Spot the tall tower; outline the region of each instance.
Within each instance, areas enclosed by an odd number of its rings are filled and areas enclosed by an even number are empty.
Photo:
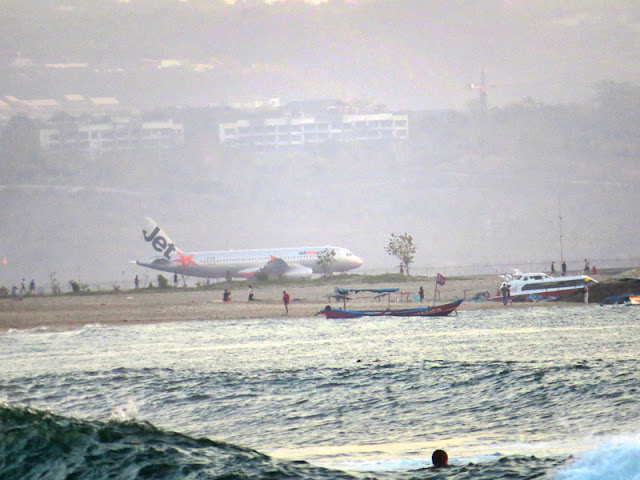
[[[487,86],[485,80],[485,72],[484,67],[481,71],[481,78],[480,83],[472,83],[469,85],[471,89],[476,89],[480,91],[480,110],[482,115],[486,115],[488,109],[487,90]]]

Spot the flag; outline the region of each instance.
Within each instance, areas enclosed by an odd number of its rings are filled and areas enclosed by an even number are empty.
[[[438,273],[437,275],[436,282],[438,285],[443,286],[445,285],[445,277]]]

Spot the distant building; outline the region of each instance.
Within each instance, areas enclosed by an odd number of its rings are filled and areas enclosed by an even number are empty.
[[[249,120],[240,120],[229,123],[220,123],[219,128],[219,134],[220,144],[229,147],[254,147],[260,149],[271,149],[318,144],[329,141],[345,142],[393,139],[407,139],[409,135],[408,114],[383,113],[348,115],[328,115],[272,118]]]
[[[98,114],[102,113],[111,114],[115,112],[126,110],[115,97],[104,97],[88,98],[78,94],[66,94],[60,99],[25,99],[7,95],[0,99],[6,106],[7,113],[11,115],[20,114],[27,115],[33,118],[47,118],[57,112],[63,111],[72,114],[79,115],[83,113],[92,114]]]
[[[280,98],[275,97],[259,99],[251,98],[235,97],[230,99],[229,105],[236,110],[274,110],[282,107]]]
[[[94,98],[89,98],[89,102],[95,107],[110,108],[120,108],[120,102],[114,97],[96,97]]]
[[[146,122],[136,117],[116,118],[99,122],[83,122],[75,120],[58,123],[52,122],[40,130],[40,145],[43,151],[48,152],[71,150],[86,152],[92,155],[109,150],[129,150],[143,148],[170,148],[184,144],[184,129],[182,124],[175,123],[171,120]]]
[[[11,114],[19,114],[28,115],[36,117],[49,115],[61,106],[59,104],[55,99],[21,99],[14,96],[5,96],[3,103],[6,107],[7,112]]]
[[[67,62],[69,63],[57,63],[53,64],[53,63],[44,65],[44,68],[51,69],[86,69],[90,68],[88,63],[71,63]]]
[[[5,122],[4,121],[8,120],[11,110],[7,102],[6,102],[1,99],[0,100],[0,122],[1,120],[3,124]]]

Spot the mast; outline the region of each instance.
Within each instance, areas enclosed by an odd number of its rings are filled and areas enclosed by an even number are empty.
[[[481,115],[485,116],[488,111],[487,90],[487,86],[485,80],[485,70],[486,69],[482,68],[481,73],[481,78],[480,83],[472,83],[468,85],[472,89],[476,89],[480,90],[480,111]]]
[[[562,217],[561,198],[559,194],[558,198],[559,226],[559,235],[560,251],[560,255],[561,261],[564,261],[563,250],[563,238],[562,221]]]

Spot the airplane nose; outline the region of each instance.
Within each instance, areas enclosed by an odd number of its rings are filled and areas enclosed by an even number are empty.
[[[356,265],[361,266],[363,264],[363,260],[359,257],[355,256],[354,257],[352,260]]]

